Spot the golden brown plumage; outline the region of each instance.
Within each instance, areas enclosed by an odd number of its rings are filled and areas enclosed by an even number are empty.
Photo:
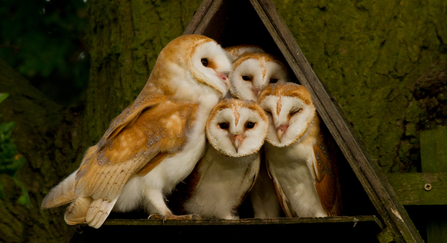
[[[180,36],[168,44],[160,54],[147,83],[136,100],[111,122],[110,126],[96,146],[89,148],[78,170],[53,189],[42,202],[42,210],[74,201],[67,209],[65,219],[68,224],[76,224],[86,222],[91,226],[97,228],[101,226],[112,209],[125,212],[143,206],[151,213],[159,214],[164,217],[174,217],[164,202],[164,197],[177,183],[185,178],[192,170],[205,149],[205,123],[211,110],[225,94],[230,86],[226,75],[231,69],[231,65],[222,48],[213,40],[204,36],[194,35]]]

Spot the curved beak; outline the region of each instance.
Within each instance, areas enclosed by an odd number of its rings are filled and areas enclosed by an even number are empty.
[[[224,73],[216,72],[217,78],[218,76],[220,80],[221,78],[221,80],[225,85],[227,89],[228,90],[230,86],[230,82],[228,78],[228,74],[230,73]]]
[[[235,135],[230,138],[230,139],[232,142],[235,149],[236,153],[238,153],[239,146],[240,146],[243,140],[244,139],[242,135]]]
[[[281,141],[281,139],[284,133],[285,133],[289,126],[288,124],[282,124],[284,125],[280,125],[277,129],[277,136],[280,143]]]
[[[252,91],[255,96],[255,97],[259,97],[259,95],[261,91],[261,89],[257,88],[252,88]]]

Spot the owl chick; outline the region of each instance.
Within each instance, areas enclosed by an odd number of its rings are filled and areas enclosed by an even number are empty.
[[[233,62],[233,70],[230,74],[229,77],[231,85],[230,90],[231,95],[236,98],[247,100],[257,101],[257,99],[262,89],[270,83],[284,83],[289,81],[289,78],[287,70],[283,63],[279,60],[271,55],[266,53],[245,53]]]
[[[111,211],[125,212],[144,207],[149,213],[168,219],[184,218],[173,214],[165,202],[165,195],[169,194],[174,187],[191,173],[206,148],[205,124],[213,107],[225,96],[230,84],[226,76],[231,70],[231,64],[222,48],[212,39],[198,35],[186,35],[174,39],[160,53],[148,81],[135,101],[113,120],[107,131],[96,145],[88,149],[79,168],[50,192],[42,202],[42,210],[72,202],[65,212],[65,221],[71,225],[87,222],[91,227],[98,228],[102,225]]]
[[[334,146],[330,135],[324,127],[314,107],[309,93],[305,87],[294,83],[268,85],[261,94],[258,102],[268,115],[269,121],[269,130],[266,138],[265,153],[268,169],[273,179],[279,200],[286,216],[291,217],[297,216],[302,217],[322,217],[340,215],[342,206],[335,159]]]
[[[258,152],[262,146],[268,129],[268,118],[257,103],[233,99],[221,101],[213,110],[206,125],[206,132],[209,143],[205,154],[187,180],[189,194],[183,205],[184,209],[187,213],[196,214],[206,218],[238,219],[237,210],[253,185],[258,173],[260,164],[260,157]]]
[[[242,45],[230,46],[232,47],[227,47],[224,49],[230,61],[232,62],[245,53],[265,53],[265,52],[261,47],[254,45],[244,44],[240,44]]]

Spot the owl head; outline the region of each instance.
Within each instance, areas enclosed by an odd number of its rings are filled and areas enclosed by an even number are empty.
[[[258,152],[262,145],[267,134],[268,126],[268,119],[261,107],[256,102],[246,101],[235,99],[224,99],[213,109],[206,125],[206,133],[209,143],[219,152],[224,155],[232,157],[238,157],[247,156]]]
[[[287,70],[283,63],[272,55],[265,53],[245,53],[233,62],[233,70],[229,76],[231,85],[230,90],[231,94],[235,97],[242,99],[256,101],[262,89],[270,83],[284,83],[289,81]]]
[[[158,57],[148,82],[146,86],[149,86],[148,93],[152,85],[159,89],[163,94],[181,99],[193,99],[200,96],[201,93],[210,91],[217,92],[220,97],[224,97],[229,88],[229,81],[227,77],[232,68],[231,63],[222,47],[212,39],[201,35],[184,35],[173,40],[164,47]]]
[[[287,83],[281,84],[268,85],[260,94],[258,102],[267,114],[269,121],[269,127],[266,139],[269,143],[277,147],[282,147],[287,146],[299,140],[307,130],[316,115],[316,111],[308,91],[304,86],[293,83]]]
[[[228,58],[231,60],[229,61],[233,61],[245,53],[264,53],[264,51],[261,47],[254,45],[244,44],[240,44],[242,45],[230,46],[232,47],[227,47],[224,49],[226,53]]]

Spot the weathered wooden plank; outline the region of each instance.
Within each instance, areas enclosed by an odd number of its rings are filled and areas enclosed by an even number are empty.
[[[290,219],[284,218],[268,220],[254,219],[230,220],[165,220],[149,220],[145,219],[135,220],[107,220],[101,228],[95,230],[85,225],[73,226],[74,235],[70,242],[133,242],[146,241],[163,242],[167,240],[172,242],[192,240],[196,242],[212,242],[216,241],[231,242],[261,242],[267,239],[274,239],[274,241],[294,241],[301,242],[309,239],[313,242],[347,242],[378,243],[377,235],[382,231],[380,221],[374,216],[357,216],[351,217],[309,218]]]
[[[447,205],[447,173],[389,173],[387,176],[389,182],[394,189],[400,202],[404,205]]]
[[[421,131],[420,136],[421,158],[421,166],[423,172],[447,172],[447,127],[442,126],[432,130],[425,131]],[[447,227],[446,208],[444,205],[443,211],[438,215],[427,222],[427,239],[428,243],[443,242],[447,242]],[[446,179],[444,176],[441,179]],[[432,191],[434,189],[433,185]]]
[[[210,24],[211,19],[215,16],[221,6],[222,6],[223,0],[205,0],[201,4],[188,25],[185,29],[184,33],[183,34],[203,33],[204,31]]]
[[[105,221],[104,225],[120,225],[161,226],[200,226],[221,225],[219,226],[228,225],[279,225],[302,224],[312,224],[335,223],[352,223],[353,227],[362,222],[373,222],[382,228],[383,226],[379,219],[373,215],[360,215],[358,216],[343,216],[320,218],[285,218],[263,219],[259,219],[253,218],[236,220],[214,219],[190,220],[164,220],[130,219],[111,219]]]
[[[313,97],[314,103],[325,124],[330,130],[332,135],[341,149],[366,191],[371,200],[387,224],[395,229],[394,231],[399,233],[402,238],[395,239],[400,242],[424,242],[402,206],[398,201],[392,188],[383,177],[377,165],[370,160],[365,148],[353,129],[346,120],[344,115],[340,109],[333,101],[328,93],[311,68],[284,22],[276,12],[275,6],[269,0],[250,0],[250,1],[288,62],[297,65],[290,65],[293,71],[299,80],[309,91]],[[388,223],[391,220],[393,224]]]
[[[420,134],[421,159],[422,163],[422,172],[447,172],[447,127],[441,126],[436,129],[425,131],[421,131]]]

